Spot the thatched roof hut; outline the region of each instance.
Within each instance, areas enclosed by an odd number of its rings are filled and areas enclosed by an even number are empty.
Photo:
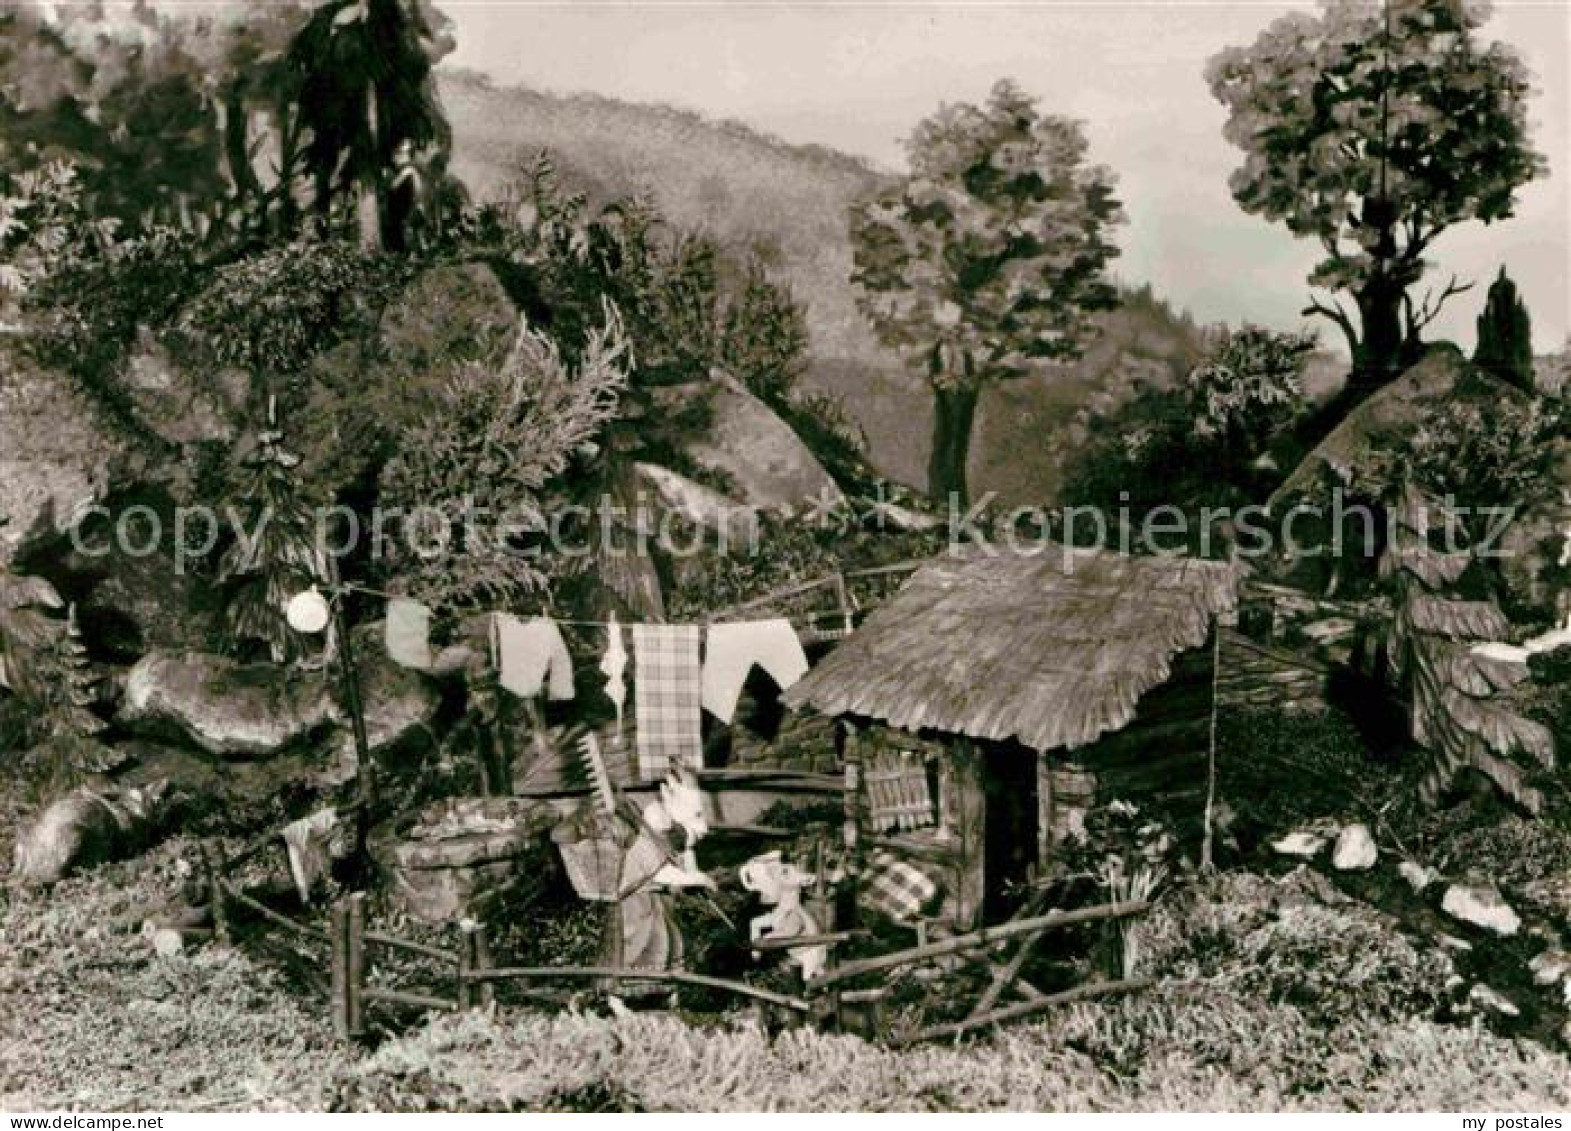
[[[1234,564],[1173,557],[1130,557],[1107,551],[1050,546],[1035,554],[969,549],[932,561],[785,696],[788,705],[827,714],[863,716],[914,731],[930,730],[995,741],[1012,740],[1039,752],[1082,747],[1131,722],[1141,697],[1170,678],[1175,655],[1205,643],[1214,620],[1235,610],[1243,568]]]
[[[947,868],[945,917],[962,925],[1004,910],[1013,884],[1057,867],[1059,844],[1083,833],[1090,809],[1115,797],[1158,808],[1181,834],[1199,831],[1204,807],[1207,749],[1215,687],[1214,630],[1237,609],[1243,566],[1171,557],[1136,558],[1099,550],[1053,546],[1031,553],[969,548],[933,560],[785,695],[788,706],[841,718],[849,728],[848,757],[867,760],[869,784],[893,778],[901,804],[893,809],[898,822],[911,810],[910,775],[924,762],[935,785],[930,821],[901,823],[879,843]],[[891,808],[874,797],[863,803],[874,812]]]

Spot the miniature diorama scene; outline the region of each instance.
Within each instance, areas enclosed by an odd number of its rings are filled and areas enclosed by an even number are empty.
[[[1558,1111],[1571,1099],[1571,271],[1571,6],[1446,0],[980,5],[444,4],[442,0],[0,0],[0,1109],[11,1111]]]

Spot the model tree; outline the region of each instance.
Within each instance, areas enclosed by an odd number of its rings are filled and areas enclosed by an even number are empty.
[[[1274,21],[1251,46],[1225,49],[1208,64],[1207,81],[1229,113],[1224,136],[1246,154],[1230,181],[1233,196],[1245,211],[1285,224],[1294,235],[1318,241],[1326,255],[1309,277],[1310,285],[1333,292],[1305,309],[1334,321],[1349,341],[1357,387],[1366,390],[1391,380],[1415,354],[1423,331],[1451,296],[1467,288],[1454,279],[1437,294],[1413,295],[1427,268],[1425,257],[1443,231],[1466,220],[1493,222],[1511,216],[1517,188],[1544,171],[1543,159],[1532,147],[1527,124],[1528,72],[1517,54],[1502,43],[1483,43],[1477,33],[1487,14],[1485,5],[1461,0],[1330,0],[1318,16],[1295,11]],[[1350,294],[1356,314],[1335,296]]]
[[[1486,302],[1477,322],[1477,343],[1474,356],[1475,364],[1495,376],[1532,394],[1535,387],[1530,315],[1503,266],[1488,293]]]
[[[1117,251],[1108,238],[1122,215],[1109,170],[1087,162],[1087,143],[1076,121],[1038,112],[1033,100],[1007,79],[996,84],[984,105],[948,104],[918,126],[908,144],[910,175],[852,209],[853,280],[860,288],[859,303],[881,339],[923,372],[935,394],[935,417],[928,480],[934,497],[968,499],[966,468],[977,401],[987,385],[1037,371],[1044,361],[1075,357],[1091,334],[1090,312],[1114,306],[1116,292],[1103,273]]]
[[[418,183],[427,176],[441,176],[452,137],[437,97],[431,69],[453,47],[444,19],[427,0],[331,0],[318,9],[290,45],[288,58],[300,81],[297,89],[299,118],[311,137],[304,147],[304,161],[315,181],[315,205],[324,219],[338,198],[354,199],[363,248],[404,250],[419,201]]]
[[[219,566],[220,581],[233,586],[225,616],[225,631],[231,648],[238,651],[255,644],[263,645],[274,662],[281,663],[300,657],[305,649],[302,641],[286,621],[285,606],[292,596],[329,578],[326,559],[316,542],[312,516],[294,475],[300,458],[283,445],[283,433],[276,428],[275,410],[270,403],[267,427],[259,433],[256,448],[245,458],[232,513],[239,526],[236,539],[223,554]]]
[[[1475,559],[1449,536],[1441,549],[1434,546],[1442,523],[1454,533],[1461,527],[1442,504],[1409,485],[1404,488],[1393,514],[1392,539],[1380,566],[1392,589],[1393,617],[1386,649],[1390,670],[1407,696],[1412,735],[1424,759],[1418,795],[1431,805],[1468,769],[1480,773],[1511,800],[1533,814],[1541,810],[1545,797],[1533,778],[1554,768],[1554,738],[1545,726],[1523,715],[1510,694],[1529,679],[1528,663],[1500,657],[1480,646],[1506,639],[1512,628],[1495,601],[1461,598],[1461,581]]]

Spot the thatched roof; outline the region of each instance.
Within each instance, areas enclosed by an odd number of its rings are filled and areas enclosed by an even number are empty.
[[[789,706],[873,718],[915,731],[927,729],[991,740],[1016,740],[1036,750],[1079,747],[1128,724],[1142,695],[1168,679],[1174,655],[1205,642],[1214,617],[1234,610],[1244,569],[1232,564],[1171,557],[1128,557],[1111,552],[1048,546],[1036,555],[970,549],[939,557],[919,570],[898,594],[785,695]]]

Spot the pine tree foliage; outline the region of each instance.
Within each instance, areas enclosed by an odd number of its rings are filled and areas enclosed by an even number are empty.
[[[69,606],[66,632],[60,646],[60,661],[66,678],[58,696],[61,727],[73,733],[86,736],[97,734],[108,728],[107,724],[91,711],[102,699],[102,677],[91,659],[80,628],[75,603]]]
[[[1475,653],[1477,643],[1505,640],[1512,627],[1493,600],[1464,600],[1457,596],[1458,585],[1474,558],[1467,550],[1432,545],[1436,518],[1456,529],[1442,505],[1408,485],[1395,511],[1392,538],[1381,570],[1394,587],[1395,609],[1386,652],[1392,673],[1407,693],[1412,736],[1428,758],[1419,786],[1421,801],[1433,805],[1466,768],[1478,771],[1514,802],[1535,815],[1543,807],[1543,794],[1532,782],[1533,773],[1554,769],[1554,739],[1545,727],[1520,715],[1507,694],[1530,678],[1527,665]]]
[[[1487,372],[1529,393],[1535,390],[1534,364],[1530,315],[1513,282],[1502,267],[1488,293],[1485,305],[1477,321],[1477,342],[1473,362]]]
[[[283,445],[283,434],[270,418],[268,427],[259,434],[256,448],[244,461],[231,514],[238,527],[237,537],[220,558],[219,578],[234,589],[225,612],[225,631],[230,648],[238,652],[253,644],[262,644],[275,664],[298,659],[307,651],[304,640],[286,623],[285,606],[292,596],[329,578],[328,562],[317,543],[314,519],[294,474],[300,458]]]
[[[433,393],[421,424],[400,438],[399,450],[382,471],[383,504],[404,513],[410,523],[389,549],[391,566],[416,598],[442,609],[492,607],[547,590],[557,557],[586,533],[564,528],[553,510],[555,481],[577,460],[597,457],[602,433],[617,417],[628,386],[629,349],[619,316],[607,303],[601,327],[590,334],[575,366],[565,361],[555,342],[525,324],[502,365],[467,364],[455,369]]]

